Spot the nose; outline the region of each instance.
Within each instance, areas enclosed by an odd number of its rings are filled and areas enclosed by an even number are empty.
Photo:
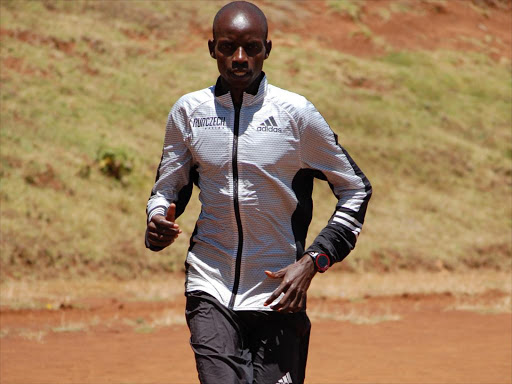
[[[233,62],[240,63],[241,63],[247,62],[247,56],[245,50],[241,46],[237,48],[233,56]]]

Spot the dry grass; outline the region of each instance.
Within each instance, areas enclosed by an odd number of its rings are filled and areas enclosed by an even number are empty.
[[[145,317],[129,318],[122,318],[121,323],[132,328],[136,333],[150,333],[160,328],[186,324],[185,317],[182,311],[170,309],[162,312],[154,313],[150,315],[150,319],[146,319]]]
[[[172,301],[178,296],[182,296],[184,291],[184,275],[179,273],[169,275],[168,279],[150,280],[152,281],[140,279],[120,282],[113,280],[80,279],[76,280],[56,280],[32,281],[26,280],[16,281],[10,280],[0,284],[0,305],[4,307],[34,309],[40,308],[53,309],[58,309],[61,304],[74,305],[84,299],[89,298],[106,298],[121,297],[126,300],[139,301]]]
[[[32,341],[35,341],[39,343],[44,343],[44,339],[48,332],[40,330],[33,331],[35,330],[20,330],[18,334],[21,338]]]
[[[449,307],[445,310],[452,310],[469,311],[487,314],[512,313],[512,296],[509,295],[507,296],[484,301],[486,302],[477,301],[466,298],[457,298],[457,303]]]
[[[471,271],[460,273],[441,272],[437,273],[427,272],[419,272],[373,273],[356,274],[350,273],[329,272],[315,277],[309,290],[310,296],[323,297],[334,297],[352,299],[367,296],[383,296],[400,295],[405,293],[414,294],[422,294],[450,292],[455,295],[474,295],[483,293],[487,291],[494,290],[508,293],[512,293],[512,277],[510,272],[487,271]]]
[[[356,299],[368,296],[386,296],[422,293],[422,294],[450,292],[455,295],[475,295],[493,291],[512,293],[512,278],[510,272],[488,271],[470,271],[462,273],[441,272],[437,273],[425,272],[369,273],[344,273],[338,270],[332,270],[327,273],[316,275],[308,292],[311,297],[326,297]],[[182,296],[184,292],[184,274],[174,273],[163,279],[121,281],[84,279],[71,281],[61,280],[33,281],[8,281],[0,284],[0,306],[12,308],[37,308],[58,309],[61,304],[80,306],[80,302],[88,298],[113,298],[136,301],[173,301]],[[161,319],[153,319],[157,323],[173,322],[171,311]]]
[[[315,306],[313,309],[308,310],[308,316],[313,320],[323,320],[346,321],[354,324],[363,325],[370,325],[390,321],[397,321],[401,319],[400,315],[392,312],[390,308],[380,309],[376,311],[372,311],[365,309],[356,309],[333,311],[332,308],[329,310],[323,310]]]
[[[76,332],[87,331],[89,327],[88,326],[87,324],[79,322],[72,322],[74,323],[70,323],[54,327],[51,328],[52,332],[56,333],[71,332]]]
[[[177,325],[186,325],[185,317],[182,311],[172,310],[167,310],[157,315],[153,316],[151,323],[150,323],[152,327],[167,327]]]

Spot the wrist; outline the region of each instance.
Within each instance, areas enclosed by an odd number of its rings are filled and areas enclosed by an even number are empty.
[[[298,261],[300,262],[310,269],[312,272],[316,272],[316,268],[314,264],[314,260],[312,259],[308,253],[304,253],[302,258]]]
[[[148,211],[147,219],[147,223],[151,222],[152,218],[157,215],[160,215],[165,217],[167,209],[165,206],[158,206],[154,208],[149,212]]]

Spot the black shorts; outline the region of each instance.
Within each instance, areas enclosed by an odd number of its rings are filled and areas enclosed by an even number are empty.
[[[191,334],[190,343],[195,355],[199,379],[202,384],[264,384],[289,383],[298,384],[304,382],[311,324],[305,312],[289,314],[267,311],[232,311],[221,304],[213,297],[203,292],[187,293],[186,318]]]

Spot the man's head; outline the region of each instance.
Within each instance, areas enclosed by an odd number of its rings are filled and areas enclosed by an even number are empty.
[[[232,92],[240,92],[248,88],[261,74],[263,62],[269,55],[272,46],[271,41],[267,40],[268,29],[266,18],[262,11],[253,4],[243,1],[235,1],[221,8],[215,17],[213,24],[213,39],[208,42],[209,49],[211,57],[217,60],[218,68],[221,76]]]

